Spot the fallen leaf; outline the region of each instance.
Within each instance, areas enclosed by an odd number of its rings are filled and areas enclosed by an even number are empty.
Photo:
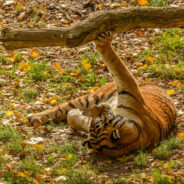
[[[155,60],[156,59],[150,56],[146,59],[150,62],[151,62]]]
[[[11,111],[8,110],[5,115],[6,116],[11,116],[15,114],[13,113],[15,112]]]
[[[113,184],[113,181],[112,180],[108,180],[104,183],[107,184]]]
[[[184,140],[184,132],[180,132],[182,133],[178,133],[177,135],[180,140]]]
[[[176,92],[172,89],[170,90],[168,90],[167,93],[168,95],[172,95]]]
[[[138,4],[141,6],[147,5],[148,3],[148,1],[146,0],[138,0]]]
[[[32,53],[32,57],[34,58],[38,58],[39,57],[39,53],[38,53],[34,51]]]

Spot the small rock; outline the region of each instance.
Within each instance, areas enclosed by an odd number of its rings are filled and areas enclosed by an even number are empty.
[[[143,76],[143,78],[148,78],[150,74],[151,73],[144,73]]]
[[[116,3],[114,3],[110,5],[109,8],[113,9],[114,8],[120,7],[120,4]]]
[[[12,1],[6,1],[4,4],[3,2],[3,6],[8,6],[14,4],[14,0],[10,0]]]

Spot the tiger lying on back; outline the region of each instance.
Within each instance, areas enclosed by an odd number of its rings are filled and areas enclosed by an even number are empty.
[[[157,86],[143,82],[137,82],[129,70],[116,54],[113,49],[110,42],[111,42],[112,38],[111,32],[105,32],[100,35],[95,42],[97,50],[101,54],[113,77],[114,81],[100,88],[95,92],[75,99],[57,106],[35,115],[30,116],[29,118],[31,122],[47,123],[51,119],[54,121],[59,121],[67,119],[69,124],[75,129],[89,132],[89,138],[83,143],[90,148],[106,155],[117,157],[139,148],[151,148],[161,140],[167,136],[172,127],[175,122],[176,117],[176,113],[174,105],[165,92]],[[89,112],[89,117],[83,114],[84,111]]]

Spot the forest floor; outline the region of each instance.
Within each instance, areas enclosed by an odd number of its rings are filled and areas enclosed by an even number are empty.
[[[99,87],[112,80],[107,68],[95,50],[93,43],[80,47],[72,49],[56,47],[34,48],[7,51],[0,44],[0,183],[32,183],[36,184],[41,183],[93,184],[98,183],[102,184],[145,183],[155,183],[164,184],[175,183],[179,184],[184,183],[184,31],[180,29],[163,30],[159,29],[136,29],[116,36],[112,43],[114,48],[118,54],[125,62],[137,79],[153,83],[165,89],[175,103],[178,114],[176,124],[170,136],[151,152],[140,150],[116,159],[94,154],[82,146],[82,142],[88,137],[85,133],[75,134],[66,122],[51,123],[44,125],[37,123],[31,125],[26,116],[31,113],[37,113],[73,98],[95,91]],[[149,3],[145,0],[138,1],[134,0],[116,0],[93,0],[89,1],[73,0],[0,0],[0,28],[43,28],[66,27],[85,19],[97,11],[119,9],[128,7],[139,6],[146,4],[156,6],[184,6],[184,0],[150,0]]]

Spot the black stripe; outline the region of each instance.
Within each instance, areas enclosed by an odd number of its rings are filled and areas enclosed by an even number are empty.
[[[78,101],[83,108],[84,105],[81,100],[81,98],[79,98]]]
[[[107,99],[110,99],[114,94],[117,90],[117,89],[113,91],[107,96]]]
[[[98,142],[99,144],[104,140],[106,140],[106,137],[101,138]]]
[[[62,110],[59,108],[58,107],[58,111],[62,113],[60,114],[64,114]]]
[[[163,96],[162,95],[158,96],[154,94],[150,94],[152,95],[157,99],[155,100],[161,101],[164,105],[165,103],[165,107],[167,107],[169,111],[172,116],[172,120],[170,116],[166,111],[165,108],[162,108],[162,110],[163,110],[166,115],[167,113],[167,115],[169,119],[170,123],[168,123],[169,130],[170,129],[171,129],[175,121],[175,115],[173,115],[173,111],[170,106],[170,105],[167,104],[172,102],[167,98]],[[170,102],[166,103],[165,101],[163,101],[161,97],[162,97],[168,101]]]
[[[114,118],[113,116],[113,118],[109,120],[109,124],[111,124],[113,122]]]
[[[105,100],[104,99],[105,93],[103,93],[101,97],[101,101]]]
[[[75,109],[75,106],[71,103],[73,102],[69,102],[68,105],[73,108]]]
[[[119,127],[120,130],[121,128],[125,123],[126,121],[127,120],[123,121]]]
[[[124,106],[125,105],[118,105],[117,108],[121,108],[132,111],[134,114],[138,114],[137,113],[133,108]]]
[[[89,106],[89,103],[88,96],[85,97],[86,103],[86,108],[90,107]]]
[[[116,147],[112,147],[112,148],[106,145],[102,145],[102,146],[99,147],[101,148],[96,149],[97,151],[102,152],[102,149],[115,150],[117,150],[117,145]]]
[[[141,128],[138,123],[133,120],[128,120],[128,123],[133,123],[133,125],[137,128],[138,132],[139,135],[138,135],[136,139],[129,143],[125,143],[125,144],[119,146],[128,146],[134,143],[140,138],[140,133],[141,135],[140,131],[141,133]]]
[[[96,139],[97,137],[94,133],[90,133],[90,136]]]
[[[94,96],[95,100],[95,104],[98,105],[100,101],[100,100],[98,96]]]
[[[100,136],[108,135],[108,133],[103,133],[99,135],[98,138],[102,137]]]
[[[91,142],[90,140],[90,143],[95,145],[99,145],[99,143],[95,142]]]
[[[113,123],[113,128],[115,128],[115,127],[122,119],[121,117],[120,119],[116,119],[114,125]]]
[[[138,101],[136,97],[129,92],[124,90],[121,91],[117,93],[120,95],[128,95],[135,99],[137,101]]]

